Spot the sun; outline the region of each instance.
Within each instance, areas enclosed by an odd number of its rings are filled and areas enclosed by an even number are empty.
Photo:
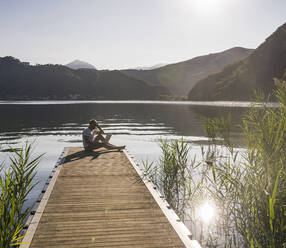
[[[209,202],[205,202],[199,209],[199,215],[203,222],[206,224],[210,223],[213,219],[215,215],[215,209],[214,205]]]
[[[217,13],[222,9],[227,2],[226,0],[186,0],[190,6],[197,14],[202,15],[209,15]]]

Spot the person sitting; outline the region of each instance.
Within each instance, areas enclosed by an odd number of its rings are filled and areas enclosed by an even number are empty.
[[[103,135],[104,133],[103,129],[99,126],[98,122],[94,119],[93,119],[89,121],[89,126],[83,130],[82,134],[83,142],[84,149],[87,151],[91,151],[98,148],[103,147],[107,149],[117,149],[118,151],[122,150],[126,147],[124,146],[116,146],[109,143],[110,137],[112,136],[107,134],[105,139]]]

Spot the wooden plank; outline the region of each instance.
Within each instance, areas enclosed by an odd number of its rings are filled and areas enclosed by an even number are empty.
[[[200,248],[200,247],[199,243],[195,240],[191,240],[191,234],[187,227],[184,224],[173,210],[169,208],[169,205],[159,193],[156,189],[155,185],[150,181],[145,178],[143,173],[139,168],[139,164],[136,164],[129,153],[126,151],[124,151],[126,155],[133,167],[136,171],[144,183],[147,188],[154,198],[160,208],[174,229],[177,233],[183,243],[184,243],[185,247],[192,248]]]
[[[29,244],[21,245],[20,248],[57,247],[156,247],[182,247],[195,248],[200,247],[197,242],[189,239],[189,232],[173,211],[167,208],[167,204],[162,199],[152,185],[139,179],[140,171],[128,153],[124,152],[100,150],[92,152],[86,152],[81,148],[69,148],[62,164],[57,169],[37,210],[23,242],[29,242]]]
[[[28,230],[25,234],[25,236],[21,242],[20,248],[29,248],[32,240],[34,236],[39,223],[44,210],[54,186],[58,176],[62,167],[63,166],[58,166],[64,163],[64,160],[68,153],[68,149],[66,147],[61,155],[59,163],[48,186],[34,215],[32,220],[29,224]]]

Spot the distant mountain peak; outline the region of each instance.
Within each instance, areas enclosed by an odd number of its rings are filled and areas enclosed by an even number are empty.
[[[140,66],[132,68],[129,69],[133,70],[150,70],[157,69],[163,67],[167,65],[166,63],[158,63],[152,66]]]
[[[232,64],[245,58],[251,53],[253,52],[253,49],[248,49],[240,47],[235,47],[221,52],[205,55],[199,56],[186,61],[178,62],[173,64],[169,64],[159,68],[146,70],[140,69],[142,70],[123,70],[121,71],[131,77],[137,78],[153,85],[157,85],[163,86],[169,89],[174,95],[184,96],[197,82],[210,74],[219,72],[228,65]]]
[[[96,69],[96,67],[91,64],[87,62],[76,59],[76,60],[73,61],[65,65],[66,66],[70,68],[75,70],[78,69]]]

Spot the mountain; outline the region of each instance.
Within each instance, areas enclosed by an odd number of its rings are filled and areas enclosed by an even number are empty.
[[[119,71],[102,71],[86,69],[82,69],[74,70],[62,65],[51,65],[53,64],[31,66],[29,63],[21,61],[13,57],[4,57],[0,59],[0,99],[7,100],[24,100],[47,99],[109,99],[113,100],[128,99],[158,99],[161,94],[169,94],[168,90],[159,86],[151,86],[145,82],[127,76]]]
[[[167,65],[166,63],[160,63],[156,64],[152,66],[140,66],[133,68],[129,69],[132,70],[151,70],[155,69],[160,68]]]
[[[182,62],[174,64],[170,64],[160,68],[151,70],[122,70],[122,72],[129,76],[140,79],[151,84],[163,86],[168,88],[173,94],[182,95],[186,95],[196,82],[210,74],[221,71],[224,67],[235,62],[245,58],[254,50],[238,47],[236,47],[222,52],[196,57],[192,59]]]
[[[91,64],[90,63],[78,60],[76,60],[72,61],[72,62],[65,65],[66,66],[70,68],[71,69],[77,70],[78,69],[96,69],[96,67]]]
[[[253,91],[258,88],[267,94],[272,94],[274,88],[273,77],[281,78],[286,68],[286,23],[281,26],[256,49],[250,56],[243,60],[227,67],[220,72],[207,77],[198,82],[191,90],[188,95],[189,100],[249,100],[253,95]]]

